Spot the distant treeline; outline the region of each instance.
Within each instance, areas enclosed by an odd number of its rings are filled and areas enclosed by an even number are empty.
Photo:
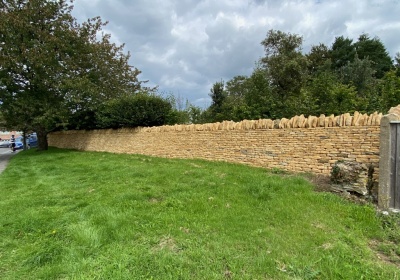
[[[268,118],[273,119],[286,118],[302,114],[306,115],[335,114],[358,111],[362,113],[385,112],[391,107],[400,104],[400,56],[398,52],[393,60],[379,38],[371,38],[366,34],[360,35],[357,41],[341,36],[335,38],[333,44],[329,47],[322,43],[313,46],[308,53],[301,52],[303,40],[301,36],[271,29],[261,43],[265,50],[265,56],[260,59],[250,76],[236,76],[227,82],[217,81],[210,90],[211,106],[197,116],[196,122],[212,122],[226,120],[235,120]]]

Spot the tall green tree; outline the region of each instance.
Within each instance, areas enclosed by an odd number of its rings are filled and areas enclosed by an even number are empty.
[[[359,101],[356,103],[357,105],[356,109],[363,112],[369,112],[374,111],[380,108],[376,108],[377,104],[377,92],[378,80],[375,76],[375,71],[373,67],[373,62],[367,58],[363,59],[359,59],[357,53],[354,60],[355,61],[349,63],[345,66],[340,69],[340,77],[343,84],[355,87]]]
[[[139,71],[128,64],[129,55],[122,52],[123,46],[117,46],[111,43],[109,35],[100,35],[104,24],[99,17],[91,19],[81,25],[71,16],[72,6],[64,0],[51,1],[35,0],[3,0],[0,4],[0,84],[0,106],[7,123],[12,124],[16,120],[30,129],[35,130],[38,135],[39,149],[43,150],[47,149],[47,134],[51,131],[68,124],[72,118],[79,119],[94,111],[104,102],[111,99],[132,94],[141,88],[141,83],[137,78]]]
[[[244,98],[248,90],[247,81],[248,83],[248,77],[243,75],[239,75],[234,77],[226,83],[226,87],[225,91],[228,99],[230,103],[235,104],[241,104],[244,102]]]
[[[333,114],[337,115],[352,111],[358,106],[359,100],[356,88],[350,84],[349,85],[343,84],[338,76],[335,72],[327,70],[328,71],[322,71],[315,75],[306,88],[306,89],[311,95],[312,104],[308,106],[313,108],[311,114],[316,115],[324,114],[327,115]]]
[[[248,119],[271,118],[279,118],[279,112],[277,112],[275,96],[272,93],[272,91],[266,71],[260,65],[256,65],[256,66],[247,81],[247,87],[248,89],[244,97],[245,102],[248,108]]]
[[[392,107],[396,106],[400,104],[400,76],[397,75],[396,70],[392,70],[392,71],[387,72],[383,78],[382,79],[380,84],[381,104],[380,111],[382,112],[386,112]]]
[[[395,56],[394,62],[394,66],[396,70],[396,75],[400,77],[400,52],[397,52]]]
[[[332,61],[332,69],[333,69],[337,70],[346,65],[354,60],[354,55],[355,57],[356,50],[353,44],[353,40],[342,36],[340,36],[335,38],[334,43],[332,44],[330,56]]]
[[[223,113],[223,106],[226,100],[225,84],[222,80],[219,82],[214,83],[211,89],[210,90],[210,94],[209,94],[212,100],[212,105],[211,103],[210,110],[211,116],[213,121],[221,121],[225,119],[225,117]]]
[[[331,66],[331,56],[330,49],[324,44],[320,43],[319,45],[314,45],[312,46],[310,51],[306,56],[308,60],[308,67],[310,74],[313,74],[318,72],[319,71],[327,68],[327,65]]]
[[[385,73],[393,68],[393,64],[390,56],[384,45],[378,37],[370,38],[367,34],[363,34],[359,36],[358,41],[354,44],[357,54],[360,59],[367,59],[373,62],[371,66],[375,71],[374,76],[379,79],[383,77]]]
[[[267,75],[271,86],[272,92],[275,96],[277,106],[280,107],[280,113],[281,117],[287,117],[294,113],[287,110],[288,106],[284,104],[290,99],[296,99],[296,97],[301,95],[301,90],[307,80],[308,74],[307,66],[308,62],[307,58],[302,53],[302,37],[298,35],[289,33],[285,33],[281,31],[269,30],[265,39],[260,43],[264,46],[265,56],[260,60],[266,70]]]

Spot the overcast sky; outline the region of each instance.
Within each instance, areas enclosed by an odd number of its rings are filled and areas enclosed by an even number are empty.
[[[118,45],[125,43],[125,51],[131,53],[131,64],[142,71],[140,80],[149,80],[148,85],[159,85],[159,93],[172,94],[197,106],[204,107],[210,105],[209,93],[213,83],[222,80],[227,81],[237,75],[250,75],[257,60],[265,54],[260,43],[270,29],[293,33],[303,36],[303,51],[308,52],[311,46],[321,43],[331,46],[335,37],[342,35],[355,40],[363,33],[379,37],[392,57],[400,50],[400,0],[355,0],[351,1],[339,0],[209,0],[75,0],[73,13],[79,23],[96,15],[109,22],[104,31],[112,35],[112,41]]]

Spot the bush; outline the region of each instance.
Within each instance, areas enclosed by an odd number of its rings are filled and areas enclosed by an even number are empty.
[[[144,93],[140,93],[132,96],[123,97],[119,99],[108,101],[96,114],[97,124],[98,128],[118,128],[127,127],[150,126],[159,126],[167,123],[167,118],[170,114],[172,110],[172,107],[170,103],[161,97]]]

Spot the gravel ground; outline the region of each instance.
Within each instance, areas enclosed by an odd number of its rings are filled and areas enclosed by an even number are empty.
[[[0,148],[0,173],[4,170],[5,170],[6,167],[10,158],[18,152],[19,151],[12,153],[9,148]]]

